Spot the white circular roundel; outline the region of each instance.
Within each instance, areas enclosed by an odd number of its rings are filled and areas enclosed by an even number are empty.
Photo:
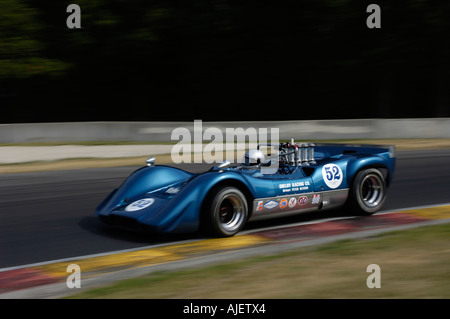
[[[328,187],[333,189],[336,188],[340,186],[343,180],[343,174],[341,169],[338,165],[334,164],[325,164],[322,169],[322,173],[323,179]]]
[[[146,199],[141,199],[134,202],[129,205],[125,208],[125,211],[135,211],[143,209],[153,204],[155,200],[152,198],[144,198]]]

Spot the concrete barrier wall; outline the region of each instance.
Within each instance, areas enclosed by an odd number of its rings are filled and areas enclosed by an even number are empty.
[[[279,139],[284,140],[292,138],[300,140],[357,139],[384,139],[407,138],[450,138],[450,118],[423,118],[421,119],[369,119],[347,120],[321,120],[299,121],[250,121],[228,122],[201,122],[201,128],[203,132],[210,127],[215,127],[221,130],[225,136],[225,128],[241,128],[245,129],[252,128],[268,128],[270,138],[270,128],[279,128]],[[170,142],[172,133],[175,128],[184,127],[194,134],[194,121],[189,122],[81,122],[59,123],[9,124],[0,124],[0,143],[65,142],[94,141],[105,141]],[[200,123],[196,123],[198,128]]]

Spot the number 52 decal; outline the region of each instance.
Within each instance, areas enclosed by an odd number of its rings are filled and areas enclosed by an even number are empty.
[[[338,165],[334,164],[326,164],[322,169],[322,175],[323,179],[328,187],[333,189],[339,187],[341,184],[343,180],[343,174],[341,169]]]

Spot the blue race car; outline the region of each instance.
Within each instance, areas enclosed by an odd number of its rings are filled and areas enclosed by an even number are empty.
[[[96,214],[103,223],[128,229],[167,233],[179,233],[194,232],[200,229],[206,230],[214,236],[224,237],[236,235],[248,221],[285,216],[340,207],[345,207],[356,215],[369,215],[379,210],[385,201],[387,189],[392,181],[395,165],[394,147],[329,144],[296,143],[292,142],[276,144],[260,144],[257,148],[246,153],[242,164],[231,165],[228,161],[200,174],[194,174],[171,166],[155,165],[153,156],[147,160],[147,165],[137,170],[129,176],[121,186],[109,194],[97,208]]]

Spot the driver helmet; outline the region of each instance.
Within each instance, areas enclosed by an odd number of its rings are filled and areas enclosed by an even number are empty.
[[[259,150],[250,150],[248,151],[247,151],[244,157],[244,164],[248,166],[257,165],[258,165],[265,162],[265,158],[263,153]]]

